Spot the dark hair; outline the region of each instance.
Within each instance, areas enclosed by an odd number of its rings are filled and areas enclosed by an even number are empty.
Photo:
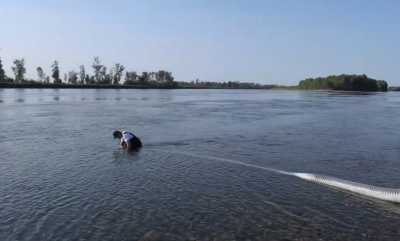
[[[116,138],[121,138],[122,136],[122,132],[119,130],[117,130],[113,132],[113,137]]]

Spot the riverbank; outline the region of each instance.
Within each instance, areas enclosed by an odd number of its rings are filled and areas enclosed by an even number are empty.
[[[224,86],[206,86],[198,85],[200,86],[190,85],[182,85],[168,86],[160,84],[140,85],[141,84],[123,85],[94,84],[57,84],[49,83],[51,84],[31,83],[0,83],[0,89],[243,89],[266,90],[309,90],[318,91],[316,90],[328,91],[349,92],[349,90],[320,89],[303,89],[298,86],[269,85],[255,86],[230,86],[232,87]],[[400,87],[388,87],[388,91],[400,91]]]
[[[273,85],[258,87],[243,87],[237,86],[231,87],[209,86],[190,86],[176,85],[154,84],[155,83],[143,85],[138,84],[126,85],[120,85],[98,84],[58,84],[26,83],[0,83],[0,88],[30,89],[272,89],[276,87]]]
[[[167,87],[157,86],[159,87],[154,86],[140,85],[117,85],[95,84],[89,84],[85,85],[79,84],[50,84],[28,83],[22,83],[18,84],[14,83],[1,83],[0,88],[13,88],[20,89],[18,88],[35,89],[142,89],[157,88],[168,89]]]

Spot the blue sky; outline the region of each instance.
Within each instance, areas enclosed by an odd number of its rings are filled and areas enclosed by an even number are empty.
[[[29,76],[36,78],[36,66],[42,66],[48,74],[49,67],[54,59],[59,60],[62,72],[77,70],[80,64],[84,64],[89,69],[94,56],[99,56],[104,64],[109,66],[120,61],[128,69],[140,72],[166,69],[173,72],[177,80],[191,80],[195,79],[221,81],[253,81],[262,83],[295,84],[299,80],[309,77],[343,73],[366,74],[372,77],[386,80],[393,85],[400,85],[400,79],[397,71],[400,67],[400,1],[382,0],[336,0],[283,0],[279,1],[257,0],[248,1],[234,0],[227,1],[211,0],[150,0],[144,1],[112,0],[61,0],[57,1],[43,0],[1,0],[0,5],[0,56],[4,63],[7,74],[11,75],[11,64],[14,58],[25,58]]]

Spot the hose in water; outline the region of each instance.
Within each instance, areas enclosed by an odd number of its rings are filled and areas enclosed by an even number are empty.
[[[351,181],[341,179],[334,177],[317,174],[310,173],[292,172],[285,171],[273,168],[256,165],[230,159],[205,155],[200,155],[187,152],[175,151],[169,151],[157,149],[152,149],[152,150],[174,154],[178,154],[190,156],[200,158],[210,159],[225,162],[259,169],[284,175],[288,175],[292,176],[308,181],[336,188],[342,190],[353,192],[361,195],[378,199],[391,202],[400,203],[400,189],[380,187],[369,185]]]

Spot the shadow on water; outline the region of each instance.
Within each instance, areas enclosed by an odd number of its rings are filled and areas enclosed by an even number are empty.
[[[321,96],[348,97],[367,96],[372,96],[381,94],[386,92],[378,92],[358,91],[350,91],[322,90],[312,90],[314,91],[310,91],[298,92],[302,95],[307,96]]]
[[[113,163],[120,165],[121,164],[127,164],[131,163],[135,161],[139,161],[140,159],[140,150],[138,151],[132,152],[128,152],[121,149],[117,150],[115,150],[112,155],[113,157]]]
[[[191,144],[185,141],[169,141],[171,142],[165,141],[165,142],[161,142],[147,143],[146,146],[153,147],[157,147],[174,146],[186,146]]]
[[[324,91],[327,95],[328,96],[333,96],[348,97],[365,96],[370,96],[377,95],[381,92],[373,92],[355,91]]]
[[[348,193],[352,195],[356,198],[360,200],[360,202],[365,201],[372,203],[378,207],[388,212],[393,213],[397,215],[400,215],[400,204],[398,203],[381,200],[369,197],[362,195],[357,194],[346,191],[340,190],[343,192]]]

